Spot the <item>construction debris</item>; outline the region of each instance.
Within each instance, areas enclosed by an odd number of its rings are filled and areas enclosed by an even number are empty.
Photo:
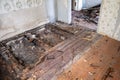
[[[60,27],[57,25],[48,24],[41,28],[37,28],[33,30],[29,31],[9,39],[1,42],[0,45],[0,62],[1,66],[0,73],[0,80],[5,80],[5,78],[8,78],[8,80],[17,80],[21,78],[24,79],[22,78],[26,79],[25,77],[21,77],[24,75],[21,73],[26,72],[27,72],[34,68],[39,64],[43,63],[46,60],[52,60],[56,59],[54,55],[47,55],[49,54],[45,53],[55,46],[65,40],[72,37],[77,35],[81,30],[85,30],[84,29],[76,27]],[[59,54],[60,53],[64,53],[60,50],[57,50]],[[5,72],[4,74],[2,73]]]
[[[37,28],[23,33],[14,37],[1,42],[0,43],[0,62],[1,66],[0,73],[0,80],[6,80],[7,77],[7,80],[11,80],[26,79],[23,73],[23,72],[25,73],[33,69],[38,65],[44,63],[42,62],[49,61],[57,59],[55,55],[48,55],[49,50],[50,50],[57,45],[66,40],[69,39],[71,40],[71,37],[75,37],[73,39],[77,37],[75,36],[82,36],[80,39],[81,40],[88,42],[92,41],[97,36],[95,36],[96,34],[94,30],[90,30],[79,26],[77,26],[73,23],[70,25],[62,24],[58,22],[59,23],[43,25],[43,26]],[[99,7],[96,8],[92,8],[88,10],[84,10],[77,13],[79,13],[78,15],[74,14],[75,21],[74,22],[78,21],[79,24],[79,19],[85,21],[89,23],[94,23],[95,25],[98,23],[99,13]],[[65,51],[63,51],[58,49],[57,51],[56,49],[56,53],[62,54],[65,53]],[[78,49],[78,48],[80,45],[76,43],[72,44],[76,44],[74,49]],[[66,44],[67,45],[70,44],[70,49],[72,45],[71,45],[72,42],[67,44],[67,41]],[[73,50],[73,53],[75,53],[76,50]],[[82,33],[86,30],[85,34]],[[66,45],[64,48],[65,49],[67,49]],[[78,40],[75,42],[79,42],[79,39]],[[66,52],[67,54],[69,52],[71,51]],[[69,57],[67,58],[70,59]],[[59,54],[55,54],[57,55]],[[70,56],[72,55],[68,55]],[[67,60],[66,62],[68,62]],[[4,75],[3,73],[4,71]],[[32,79],[34,79],[33,77]],[[64,44],[63,45],[64,47]],[[63,59],[64,61],[64,58]],[[36,80],[36,77],[35,78]]]
[[[98,23],[100,10],[100,5],[89,9],[84,9],[80,11],[73,11],[72,14],[73,17],[72,24],[86,27],[93,29],[96,29]]]

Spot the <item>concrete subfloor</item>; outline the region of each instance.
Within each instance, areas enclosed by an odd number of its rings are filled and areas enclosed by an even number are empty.
[[[60,76],[58,76],[57,80],[120,80],[120,42],[109,38],[108,37],[104,37],[102,38],[96,43],[92,46],[91,47],[83,56],[68,69],[63,72]]]

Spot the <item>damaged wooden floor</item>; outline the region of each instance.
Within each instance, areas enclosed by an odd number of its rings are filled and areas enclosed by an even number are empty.
[[[1,42],[0,49],[0,54],[1,52],[0,59],[0,63],[2,68],[0,68],[0,79],[3,80],[46,80],[50,80],[57,77],[57,75],[63,71],[65,69],[72,63],[78,60],[84,53],[84,51],[88,50],[92,44],[93,44],[98,41],[101,37],[100,35],[99,35],[93,30],[86,28],[78,26],[80,27],[77,27],[68,25],[64,25],[64,27],[58,24],[48,24],[42,28],[38,28],[34,30],[26,32],[14,38],[9,39],[5,41]]]
[[[87,9],[84,9],[80,11],[74,11],[73,9],[72,14],[72,23],[71,24],[77,25],[85,27],[92,29],[97,30],[98,25],[97,27],[98,23],[98,22],[100,11],[100,6],[101,5],[97,6]]]
[[[57,80],[120,80],[120,42],[106,37],[103,37],[86,52],[85,53],[76,63],[71,66],[72,67],[66,70],[59,76]]]

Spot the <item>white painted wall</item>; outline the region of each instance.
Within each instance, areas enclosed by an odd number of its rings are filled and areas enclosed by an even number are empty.
[[[43,24],[45,24],[49,22],[46,10],[45,0],[37,0],[37,2],[33,2],[33,0],[0,0],[0,41],[11,37],[18,34],[23,32],[27,30],[29,30],[39,26]]]
[[[57,19],[57,3],[56,5],[57,1],[58,0],[46,0],[46,4],[48,17],[50,22],[52,23],[56,21]]]
[[[102,0],[82,0],[83,4],[82,10],[83,9],[87,9],[98,5],[102,3]]]
[[[101,4],[102,2],[102,0],[72,0],[73,8],[74,10],[79,11],[83,9],[87,9]]]
[[[101,8],[100,19],[99,24],[98,33],[108,36],[112,38],[120,41],[120,0],[103,0],[102,7]]]
[[[60,21],[70,24],[72,19],[72,0],[57,0],[57,20]]]
[[[78,11],[80,11],[82,9],[83,5],[83,0],[72,0],[72,9]]]

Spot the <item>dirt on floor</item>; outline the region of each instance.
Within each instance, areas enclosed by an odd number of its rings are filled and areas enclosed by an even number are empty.
[[[0,73],[0,80],[19,80],[19,79],[23,72],[27,72],[31,70],[37,66],[38,64],[42,63],[47,59],[54,59],[53,55],[52,57],[49,57],[47,52],[58,44],[72,37],[77,35],[79,32],[84,31],[84,28],[80,27],[63,27],[56,24],[47,24],[42,26],[41,26],[29,31],[23,33],[6,40],[0,42],[0,66],[1,64]]]
[[[96,30],[97,28],[98,21],[100,12],[100,5],[87,9],[84,9],[80,11],[74,11],[73,9],[72,14],[72,24],[85,27]]]
[[[120,80],[120,42],[106,37],[103,37],[102,39],[92,46],[91,47],[78,61],[73,64],[70,68],[66,70],[59,76],[57,80]]]

